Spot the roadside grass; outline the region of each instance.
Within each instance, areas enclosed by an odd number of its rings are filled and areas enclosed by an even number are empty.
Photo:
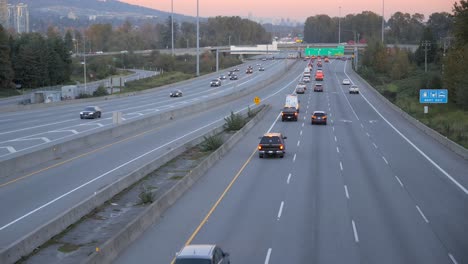
[[[429,107],[428,114],[424,114],[424,104],[419,104],[419,89],[427,88],[428,89],[438,89],[435,87],[426,87],[427,80],[429,75],[437,73],[435,72],[427,74],[420,71],[414,71],[409,78],[378,85],[373,84],[376,89],[389,100],[416,119],[453,141],[468,149],[468,111],[464,111],[459,108],[452,102],[445,104],[425,104]]]
[[[0,98],[4,98],[8,97],[21,95],[21,92],[17,90],[12,88],[13,89],[0,89]]]
[[[131,92],[140,91],[157,87],[178,82],[186,80],[195,77],[191,74],[187,74],[180,72],[166,72],[166,73],[148,78],[127,82],[125,87],[120,92]]]

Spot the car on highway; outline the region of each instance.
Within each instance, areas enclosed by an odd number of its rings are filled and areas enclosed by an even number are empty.
[[[328,63],[329,62],[329,58],[327,57],[325,57],[324,62]]]
[[[80,112],[80,118],[82,119],[93,118],[91,119],[97,118],[101,118],[102,112],[101,108],[97,106],[86,106],[84,110]]]
[[[267,59],[266,58],[262,58],[262,61],[266,61]]]
[[[317,124],[322,124],[326,125],[327,123],[327,116],[325,112],[323,111],[314,111],[311,117],[311,123],[312,125]]]
[[[297,86],[295,90],[296,94],[304,94],[305,92],[305,91],[304,87],[300,86],[298,88]]]
[[[215,79],[210,82],[210,86],[213,87],[213,86],[216,87],[221,86],[221,80],[217,79]]]
[[[318,81],[323,81],[324,77],[323,72],[321,71],[317,71],[315,75],[315,80]]]
[[[352,85],[349,89],[349,93],[352,94],[359,94],[359,89],[357,85]]]
[[[294,121],[298,121],[298,113],[296,108],[294,107],[284,107],[281,113],[282,121],[283,122],[289,120]]]
[[[291,94],[286,96],[286,99],[284,107],[292,107],[296,108],[297,112],[299,112],[300,108],[299,100],[298,99],[297,95],[293,94]]]
[[[267,133],[262,137],[260,137],[260,143],[258,144],[258,148],[259,158],[263,158],[266,156],[271,156],[275,157],[278,156],[281,158],[283,158],[286,152],[285,149],[285,142],[284,140],[288,138],[281,133]]]
[[[323,92],[323,84],[321,83],[316,83],[314,86],[314,92]]]
[[[351,83],[349,79],[343,79],[342,84],[345,85],[350,85]]]
[[[232,80],[238,80],[238,76],[236,74],[232,74],[229,79]]]
[[[252,74],[253,72],[253,68],[249,66],[246,70],[246,74]]]
[[[299,82],[296,86],[296,88],[299,88],[300,87],[304,89],[305,90],[307,90],[307,85],[303,82]]]
[[[227,79],[226,78],[226,76],[224,75],[220,75],[218,78],[218,79],[223,80]]]
[[[182,250],[176,253],[175,264],[229,264],[230,262],[229,257],[229,253],[223,251],[219,246],[215,245],[208,245],[197,244],[193,245],[189,245],[185,246]]]
[[[229,71],[227,75],[230,76],[234,74],[234,71]]]
[[[263,67],[259,67],[259,71],[265,71],[265,68]]]
[[[234,70],[235,72],[239,72],[241,70],[239,68],[235,68]]]
[[[182,91],[178,89],[174,90],[170,92],[170,97],[182,97],[183,95]]]
[[[323,66],[321,61],[318,61],[317,63],[317,67],[322,67]]]
[[[304,76],[302,80],[304,83],[309,83],[310,81],[310,77],[308,76]]]

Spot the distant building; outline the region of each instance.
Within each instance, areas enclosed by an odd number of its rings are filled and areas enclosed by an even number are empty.
[[[8,5],[7,0],[0,0],[0,23],[6,30],[9,26],[8,21]]]
[[[29,13],[28,6],[25,4],[21,3],[17,5],[8,5],[7,11],[8,15],[8,26],[13,29],[18,33],[29,33],[30,31],[29,18]]]

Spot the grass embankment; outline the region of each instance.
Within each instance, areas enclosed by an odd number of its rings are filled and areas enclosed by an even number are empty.
[[[187,74],[180,72],[166,72],[166,73],[148,78],[133,81],[125,83],[126,87],[123,88],[122,92],[129,92],[140,91],[153,88],[186,80],[195,77],[191,74]]]
[[[0,98],[4,98],[8,97],[21,95],[21,92],[19,90],[13,89],[0,89]]]
[[[437,71],[426,73],[420,70],[415,70],[408,78],[396,81],[392,81],[382,84],[384,78],[363,76],[367,80],[382,94],[393,103],[412,116],[436,131],[468,149],[468,112],[460,109],[452,102],[445,104],[426,104],[430,107],[428,114],[424,114],[424,104],[419,104],[419,89],[439,89],[444,87],[427,87],[428,80],[437,73]]]

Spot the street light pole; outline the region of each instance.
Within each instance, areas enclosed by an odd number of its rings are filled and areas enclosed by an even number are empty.
[[[196,21],[197,25],[197,39],[196,44],[197,48],[197,57],[196,61],[197,63],[196,72],[196,76],[199,76],[200,74],[200,70],[199,59],[200,55],[199,38],[199,0],[197,0],[197,17]]]
[[[83,39],[84,43],[83,48],[84,66],[84,86],[85,94],[87,94],[87,82],[86,65],[86,41],[85,30],[83,34]]]
[[[339,8],[339,35],[338,44],[341,43],[341,5]]]
[[[171,45],[172,49],[172,56],[174,56],[174,26],[173,22],[174,18],[173,5],[173,0],[171,0],[171,37],[172,47]]]
[[[382,20],[381,39],[383,45],[384,43],[384,25],[385,21],[384,16],[384,0],[382,0]]]
[[[229,40],[229,46],[231,46],[231,36],[230,34],[228,38]]]

